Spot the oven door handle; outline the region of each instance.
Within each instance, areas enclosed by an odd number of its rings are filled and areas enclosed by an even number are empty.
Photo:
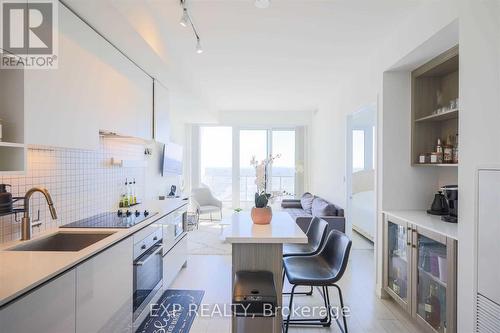
[[[163,245],[159,245],[156,250],[155,250],[145,258],[141,260],[135,261],[134,264],[136,266],[142,266],[148,262],[152,257],[156,255],[163,250]]]

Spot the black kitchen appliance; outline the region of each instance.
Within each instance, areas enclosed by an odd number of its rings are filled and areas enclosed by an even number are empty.
[[[428,214],[435,215],[443,216],[451,214],[450,213],[450,211],[447,199],[446,198],[442,191],[438,191],[438,193],[436,193],[430,209],[426,211]]]
[[[458,221],[458,186],[456,185],[446,185],[441,188],[441,189],[446,197],[449,208],[449,214],[447,215],[442,216],[441,219],[446,222],[455,223],[459,222]]]
[[[177,188],[176,185],[172,185],[170,190],[170,194],[169,192],[168,197],[176,197],[176,192]]]
[[[123,212],[121,210],[115,213],[109,212],[100,214],[81,220],[68,224],[60,226],[63,228],[117,228],[121,229],[126,228],[130,228],[139,223],[143,222],[148,218],[157,214],[158,213],[151,213],[147,211],[141,212],[137,210],[134,212],[128,210],[125,212]]]
[[[11,193],[6,190],[7,186],[10,187],[12,186],[8,184],[0,184],[0,214],[11,213],[13,210],[13,197]]]

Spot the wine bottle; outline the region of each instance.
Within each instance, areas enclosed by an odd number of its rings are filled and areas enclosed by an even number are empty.
[[[437,286],[431,283],[429,287],[429,293],[425,300],[424,311],[425,309],[425,319],[434,329],[438,330],[440,326],[441,318],[440,319],[441,314],[440,303],[439,299],[437,296]]]

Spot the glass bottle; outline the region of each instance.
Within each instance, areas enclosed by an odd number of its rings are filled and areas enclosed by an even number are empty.
[[[453,162],[454,164],[458,164],[459,160],[459,139],[458,134],[456,134],[455,139],[455,144],[453,150]]]
[[[124,207],[129,207],[130,205],[130,187],[128,181],[128,179],[127,178],[125,182],[124,193]]]
[[[402,295],[400,294],[401,290],[399,280],[400,271],[398,266],[397,268],[396,266],[395,275],[392,282],[392,288],[394,292],[398,295]]]
[[[441,313],[439,297],[438,299],[437,294],[437,287],[434,283],[430,283],[429,288],[429,293],[425,300],[424,311],[425,309],[425,319],[434,329],[438,330],[440,326],[441,319],[440,317]]]
[[[436,148],[437,158],[437,162],[438,164],[443,163],[443,146],[440,138],[438,138],[437,141]]]

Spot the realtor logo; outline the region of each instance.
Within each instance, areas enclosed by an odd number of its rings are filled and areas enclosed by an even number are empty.
[[[1,45],[2,51],[1,68],[22,68],[26,69],[31,68],[57,68],[57,39],[58,35],[57,24],[57,0],[31,0],[28,2],[25,0],[0,0],[1,8],[0,16],[2,21],[1,27]]]

